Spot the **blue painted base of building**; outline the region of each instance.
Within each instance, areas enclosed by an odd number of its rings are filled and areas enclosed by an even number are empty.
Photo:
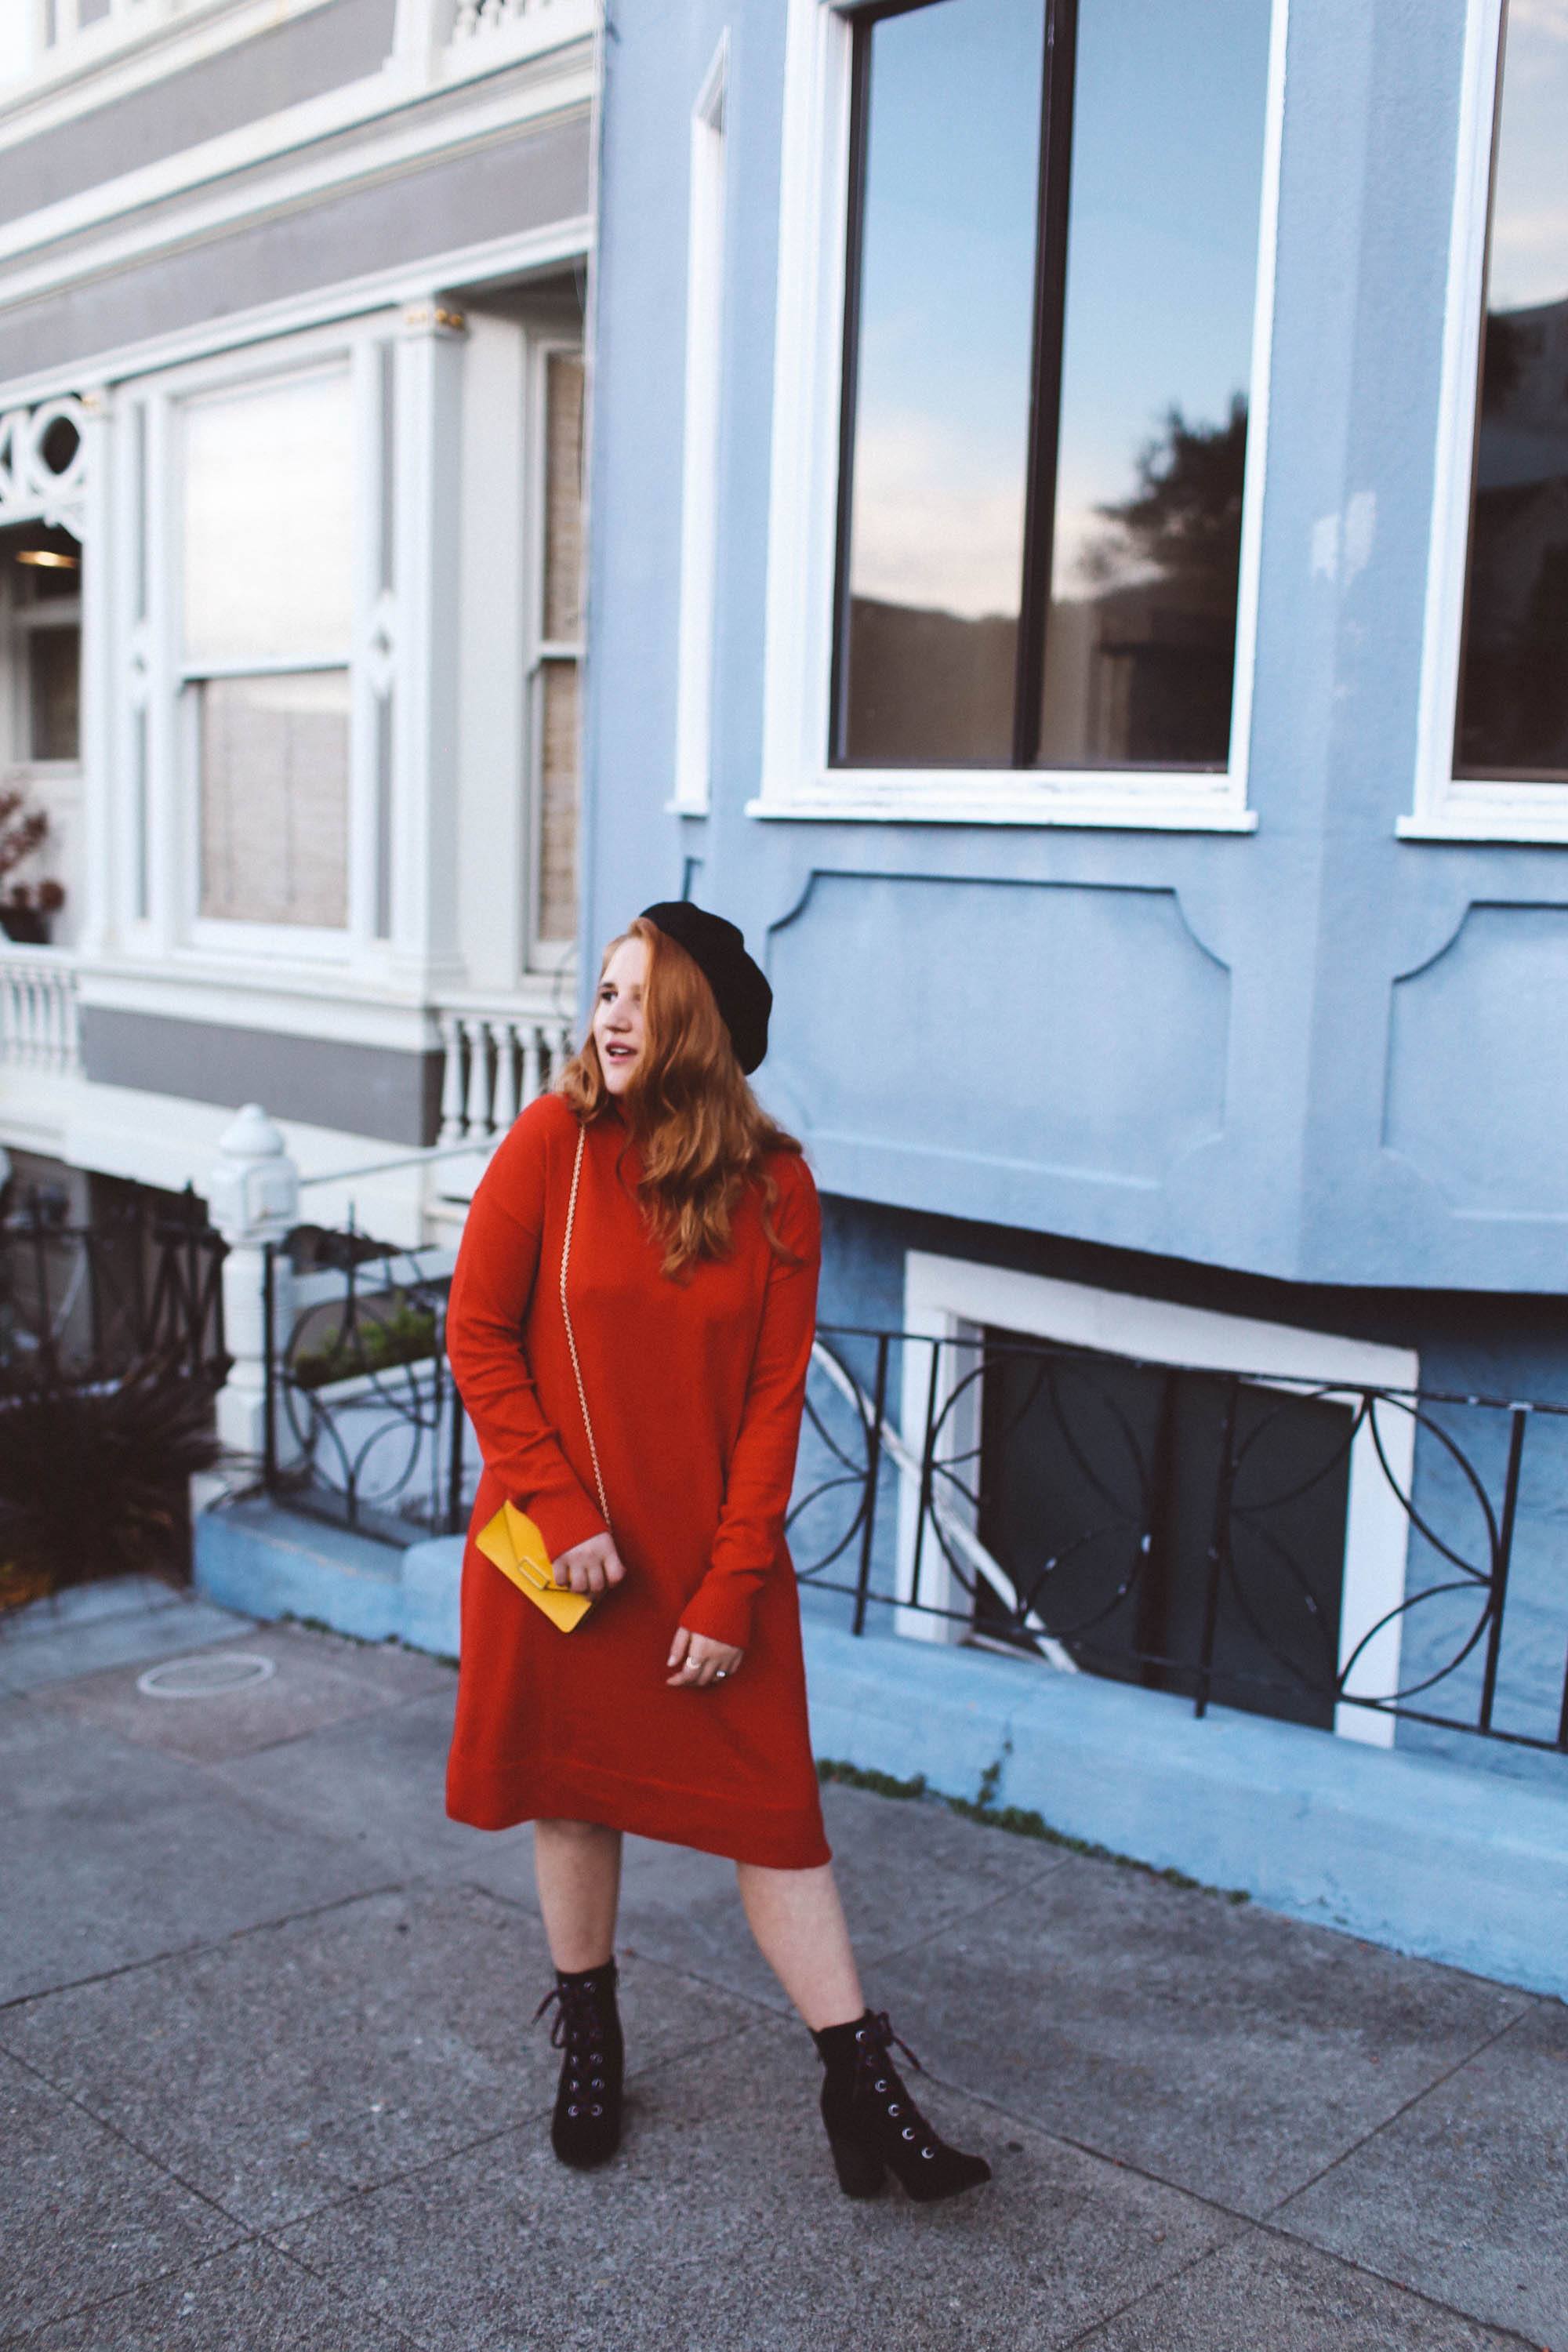
[[[1568,1769],[1562,1795],[1223,1709],[1198,1722],[1181,1700],[1085,1675],[1070,1676],[986,1654],[894,1639],[861,1639],[807,1619],[805,1635],[816,1754],[972,1798],[996,1764],[995,1802],[1037,1811],[1054,1830],[1248,1895],[1275,1911],[1568,2000]],[[308,1617],[370,1640],[395,1638],[443,1655],[457,1654],[460,1539],[419,1542],[404,1552],[252,1502],[206,1513],[196,1521],[196,1584],[208,1598],[258,1618]]]
[[[262,1502],[247,1502],[209,1510],[196,1517],[194,1533],[194,1579],[198,1591],[216,1603],[266,1621],[289,1617],[318,1622],[363,1641],[397,1640],[435,1655],[455,1659],[459,1646],[458,1601],[462,1539],[447,1538],[414,1544],[405,1551]]]

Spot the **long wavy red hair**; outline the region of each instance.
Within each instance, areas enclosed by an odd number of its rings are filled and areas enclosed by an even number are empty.
[[[731,1246],[734,1212],[751,1184],[761,1189],[763,1226],[770,1245],[783,1260],[795,1261],[771,1222],[778,1188],[765,1163],[770,1152],[801,1153],[802,1144],[764,1112],[746,1080],[707,977],[686,950],[641,916],[605,948],[600,973],[626,940],[640,940],[649,953],[643,1003],[645,1049],[635,1080],[619,1101],[637,1143],[642,1164],[640,1191],[655,1231],[665,1244],[664,1273],[679,1279],[701,1259],[727,1256]],[[580,1119],[589,1124],[607,1113],[612,1102],[591,1026],[581,1047],[561,1072],[555,1083]]]

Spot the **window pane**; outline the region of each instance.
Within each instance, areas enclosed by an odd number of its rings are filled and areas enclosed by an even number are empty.
[[[864,33],[868,79],[846,611],[835,755],[853,764],[1005,764],[1011,757],[1027,440],[1043,47],[1044,0],[937,0],[937,4],[879,22]]]
[[[539,833],[538,937],[548,941],[572,940],[576,932],[576,852],[578,809],[578,669],[575,661],[553,658],[542,665],[541,765]]]
[[[75,625],[32,629],[27,637],[29,709],[29,757],[35,761],[75,761],[79,756],[80,633]]]
[[[1208,0],[1198,9],[1170,0],[1082,0],[1079,21],[1057,499],[1038,761],[1046,766],[1185,765],[1224,768],[1228,760],[1247,414],[1255,304],[1271,0]]]
[[[196,689],[200,698],[201,913],[210,918],[341,928],[347,918],[347,840],[350,688],[346,670],[208,680]]]
[[[1507,13],[1497,137],[1456,764],[1461,777],[1568,781],[1568,15],[1560,7],[1513,2]]]
[[[345,369],[232,394],[192,401],[184,416],[184,648],[188,667],[272,658],[346,660],[351,639],[353,457],[351,383]]]
[[[582,595],[582,488],[584,363],[580,353],[550,354],[546,363],[546,465],[543,612],[543,636],[549,642],[572,644],[581,635]]]

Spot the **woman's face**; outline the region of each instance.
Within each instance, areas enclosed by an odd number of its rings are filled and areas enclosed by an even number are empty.
[[[599,987],[591,1027],[607,1089],[612,1096],[622,1096],[631,1085],[644,1053],[645,1036],[643,1002],[649,958],[647,943],[638,938],[623,940],[606,963]]]

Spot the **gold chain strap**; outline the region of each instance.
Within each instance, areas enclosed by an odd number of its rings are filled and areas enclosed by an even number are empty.
[[[568,1206],[560,1275],[560,1297],[568,1342],[601,1509],[607,1531],[614,1535],[567,1299],[567,1271],[586,1131],[580,1125]]]

